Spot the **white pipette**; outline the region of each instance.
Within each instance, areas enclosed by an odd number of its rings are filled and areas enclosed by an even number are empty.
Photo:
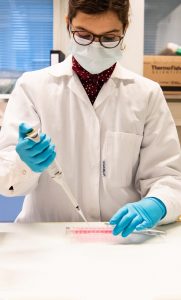
[[[58,164],[56,160],[54,160],[54,162],[49,166],[47,170],[51,178],[55,181],[61,186],[71,202],[76,210],[85,222],[88,222],[78,204],[78,203],[75,198],[65,180],[62,170]],[[37,143],[38,142],[40,141],[40,135],[38,130],[34,129],[29,133],[27,134],[26,138],[31,140]]]

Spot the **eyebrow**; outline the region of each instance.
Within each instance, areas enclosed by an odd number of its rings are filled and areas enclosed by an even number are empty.
[[[79,30],[85,31],[90,33],[94,34],[94,33],[84,28],[79,26],[75,26],[76,29]],[[115,32],[119,32],[122,30],[120,29],[121,30],[115,29],[112,30],[107,32],[102,33],[101,35],[102,35]]]

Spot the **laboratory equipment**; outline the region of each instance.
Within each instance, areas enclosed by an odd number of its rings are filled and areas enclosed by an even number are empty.
[[[112,226],[106,225],[107,226],[96,227],[92,226],[82,227],[73,227],[75,226],[70,227],[66,227],[66,231],[67,233],[71,233],[75,235],[84,234],[112,234],[113,228]],[[147,229],[149,230],[136,231],[136,230],[131,234],[140,234],[156,236],[159,235],[164,235],[165,233],[165,232],[160,230],[154,229]]]
[[[70,237],[72,241],[81,242],[86,242],[90,243],[94,242],[103,243],[127,243],[127,241],[136,243],[139,242],[143,242],[149,238],[149,237],[164,236],[165,232],[160,230],[154,229],[145,230],[141,231],[134,231],[129,237],[125,238],[122,237],[121,234],[114,236],[112,233],[114,227],[106,223],[98,225],[92,225],[92,223],[88,223],[87,226],[84,222],[85,226],[74,226],[76,225],[68,226],[66,228],[66,235]]]
[[[87,222],[87,220],[84,215],[75,198],[66,182],[61,168],[58,163],[56,159],[55,159],[51,165],[49,166],[47,170],[51,178],[61,186],[69,199],[73,205],[76,210],[84,221]],[[29,134],[28,132],[26,138],[31,140],[35,142],[39,142],[40,140],[40,131],[35,129],[33,129]]]

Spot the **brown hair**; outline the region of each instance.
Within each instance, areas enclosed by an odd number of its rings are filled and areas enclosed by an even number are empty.
[[[129,24],[129,11],[130,5],[129,0],[69,0],[68,13],[68,19],[70,24],[76,15],[78,11],[80,11],[87,14],[100,14],[110,10],[114,11],[118,16],[120,20],[123,24],[124,33]],[[69,26],[68,24],[68,28],[69,30]]]

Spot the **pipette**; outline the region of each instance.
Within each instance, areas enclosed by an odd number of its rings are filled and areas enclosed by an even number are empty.
[[[59,165],[56,159],[55,159],[53,163],[49,166],[47,170],[51,178],[60,185],[66,194],[76,210],[85,222],[87,222],[87,220],[84,215],[77,202],[68,185],[65,180],[62,170]],[[40,141],[40,131],[33,129],[32,131],[27,134],[26,138],[31,140],[37,143],[38,142]]]

